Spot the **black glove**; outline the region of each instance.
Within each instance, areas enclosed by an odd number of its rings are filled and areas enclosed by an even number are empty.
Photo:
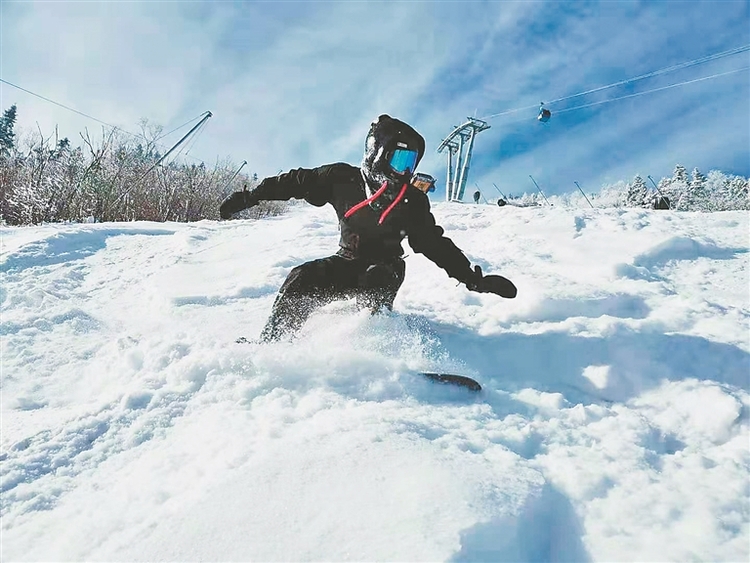
[[[236,191],[223,200],[220,206],[220,215],[222,219],[228,219],[235,213],[254,206],[258,204],[260,200],[253,193],[245,188],[241,191]]]
[[[476,265],[471,273],[470,278],[465,282],[468,290],[481,293],[492,293],[505,298],[514,298],[517,294],[517,289],[511,281],[499,275],[493,275],[483,276],[480,266]]]

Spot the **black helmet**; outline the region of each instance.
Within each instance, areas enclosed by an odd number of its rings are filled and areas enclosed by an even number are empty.
[[[369,195],[380,189],[386,182],[388,186],[382,196],[372,202],[373,207],[380,208],[383,204],[382,200],[393,201],[404,183],[409,181],[425,151],[425,140],[419,133],[406,123],[384,114],[373,121],[365,141],[365,151],[361,167]]]

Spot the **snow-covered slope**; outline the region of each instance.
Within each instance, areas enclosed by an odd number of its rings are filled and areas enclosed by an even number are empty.
[[[661,211],[584,210],[435,204],[437,220],[476,265],[515,280],[520,292],[514,301],[469,292],[407,246],[407,277],[391,315],[371,317],[347,303],[332,304],[311,319],[295,342],[270,345],[235,344],[237,336],[257,337],[279,286],[293,265],[335,252],[339,234],[332,209],[295,205],[286,216],[257,221],[67,225],[2,230],[2,560],[257,561],[339,560],[462,561],[748,561],[750,536],[748,424],[750,381],[748,212],[696,214]],[[420,380],[416,370],[440,370],[470,374],[485,386],[481,395]]]

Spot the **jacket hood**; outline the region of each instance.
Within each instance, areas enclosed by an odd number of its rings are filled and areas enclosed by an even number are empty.
[[[414,166],[415,170],[425,153],[425,140],[414,128],[402,121],[383,114],[373,121],[365,141],[365,148],[361,168],[368,196],[372,195],[387,182],[388,186],[381,196],[374,200],[371,205],[377,209],[394,200],[404,183],[410,181],[413,170],[403,174],[396,173],[390,166],[390,161],[395,150],[404,149],[416,151],[417,158]]]

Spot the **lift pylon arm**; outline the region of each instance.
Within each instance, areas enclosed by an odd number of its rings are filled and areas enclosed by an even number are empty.
[[[448,148],[448,153],[446,191],[446,201],[461,201],[463,196],[468,177],[469,167],[476,134],[491,127],[484,121],[469,117],[467,121],[453,130],[441,143],[437,149],[438,154]]]
[[[451,142],[453,139],[463,131],[467,131],[473,128],[477,130],[477,132],[491,128],[486,122],[475,118],[468,118],[468,121],[454,129],[443,141],[437,148],[438,153],[442,152]]]

